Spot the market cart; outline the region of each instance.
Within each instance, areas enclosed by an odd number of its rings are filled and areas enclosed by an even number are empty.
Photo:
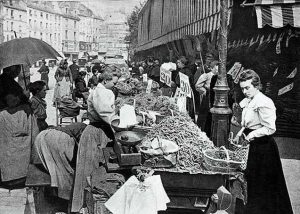
[[[160,175],[164,187],[171,201],[168,205],[167,211],[160,213],[206,213],[209,208],[211,204],[211,196],[216,193],[218,188],[223,185],[225,187],[229,177],[225,174],[216,173],[212,174],[193,174],[169,171],[165,169],[159,168],[161,169],[156,169],[154,174]],[[108,173],[117,173],[124,174],[126,178],[131,174],[132,166],[121,166],[116,162],[112,162],[110,157],[114,152],[112,148],[104,148],[103,151],[105,159],[105,167]]]

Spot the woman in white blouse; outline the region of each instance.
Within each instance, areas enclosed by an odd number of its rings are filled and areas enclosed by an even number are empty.
[[[250,146],[247,167],[245,174],[247,180],[248,190],[248,200],[245,213],[250,214],[291,214],[293,213],[286,185],[279,154],[277,146],[272,136],[276,130],[275,122],[276,118],[276,109],[272,100],[260,92],[261,83],[258,74],[252,70],[245,70],[240,76],[239,84],[245,97],[241,102],[240,105],[243,110],[242,113],[242,128],[238,133],[234,140],[238,141],[244,136],[245,140],[249,142]]]

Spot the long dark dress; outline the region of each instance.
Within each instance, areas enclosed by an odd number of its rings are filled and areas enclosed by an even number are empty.
[[[40,69],[38,71],[41,75],[41,80],[45,82],[46,84],[46,88],[48,91],[49,87],[48,85],[49,79],[48,75],[49,73],[49,67],[45,65],[42,65]]]
[[[293,212],[284,176],[277,146],[273,136],[262,136],[264,137],[255,138],[250,143],[250,148],[248,158],[247,167],[245,174],[248,186],[248,201],[245,212],[247,214],[292,214]],[[246,135],[253,130],[245,129],[244,132]]]

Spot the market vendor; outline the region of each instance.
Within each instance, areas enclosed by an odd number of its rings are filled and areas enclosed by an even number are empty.
[[[245,172],[248,188],[248,201],[246,205],[246,214],[272,214],[277,213],[292,214],[293,212],[282,168],[282,166],[276,142],[272,136],[276,130],[275,122],[276,120],[276,109],[272,100],[260,92],[261,83],[260,78],[255,71],[248,69],[241,73],[239,81],[240,86],[245,97],[240,103],[242,110],[242,120],[241,122],[242,128],[238,133],[234,140],[237,142],[245,135],[245,139],[250,145],[246,171]]]
[[[176,77],[175,78],[175,82],[178,88],[179,86],[180,88],[180,77],[179,73],[185,74],[189,79],[189,81],[192,91],[194,91],[194,87],[193,82],[194,75],[189,67],[189,63],[188,59],[184,56],[181,56],[177,61],[178,73]],[[194,112],[193,101],[191,98],[187,98],[186,107],[189,114],[192,119],[196,118],[195,117]]]
[[[87,88],[86,83],[84,79],[86,75],[86,72],[84,71],[80,71],[78,76],[76,80],[75,81],[75,96],[78,98],[82,98],[84,103],[86,103],[86,101],[89,95],[89,88]]]
[[[77,149],[79,140],[84,129],[86,128],[86,124],[82,123],[71,123],[73,124],[63,127],[52,127],[39,133],[35,140],[34,144],[36,148],[39,157],[42,163],[45,168],[49,172],[51,179],[51,187],[57,188],[57,196],[61,198],[66,200],[70,200],[73,187],[73,185],[75,166],[76,160]]]
[[[83,204],[83,193],[86,186],[86,177],[90,175],[93,171],[99,167],[99,163],[104,163],[104,159],[102,151],[102,148],[106,147],[107,143],[114,140],[114,133],[111,127],[111,123],[112,117],[115,113],[115,96],[112,89],[114,85],[113,74],[106,72],[99,75],[99,82],[96,88],[91,93],[87,101],[90,123],[84,131],[80,140],[77,157],[76,172],[72,205],[72,212],[79,212]]]

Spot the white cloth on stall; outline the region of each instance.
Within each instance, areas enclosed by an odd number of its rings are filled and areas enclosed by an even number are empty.
[[[140,182],[135,176],[131,176],[124,184],[104,205],[114,214],[141,214],[139,213],[148,214],[155,214],[159,211],[168,209],[166,204],[170,202],[170,200],[167,195],[162,184],[160,175],[155,175],[150,177],[146,178],[144,182]]]

